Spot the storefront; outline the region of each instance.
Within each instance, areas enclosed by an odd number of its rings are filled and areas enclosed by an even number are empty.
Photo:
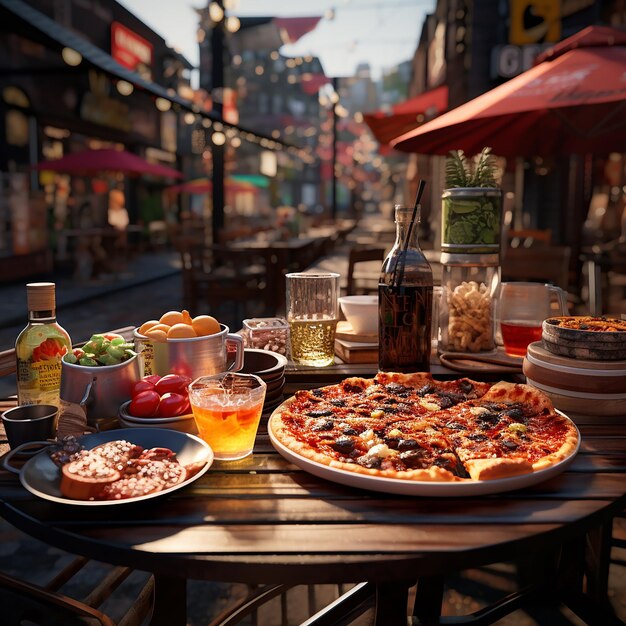
[[[35,171],[32,167],[41,160],[51,160],[80,150],[112,147],[123,148],[153,161],[176,167],[178,114],[171,109],[171,100],[160,98],[158,94],[167,95],[166,88],[153,82],[156,78],[172,89],[185,80],[184,72],[192,66],[167,46],[165,41],[117,3],[76,0],[71,1],[71,28],[90,40],[79,38],[56,21],[53,3],[35,2],[36,10],[24,1],[2,0],[0,4],[0,47],[6,68],[0,79],[0,281],[15,280],[52,271],[54,259],[64,259],[65,249],[59,249],[57,233],[60,229],[79,226],[73,220],[72,205],[80,194],[91,194],[96,205],[106,205],[110,189],[123,189],[129,214],[135,224],[140,220],[139,191],[136,181],[110,171],[97,178],[81,176],[81,171],[56,174]],[[146,178],[147,185],[164,186],[173,181]],[[133,80],[124,80],[118,76],[125,68]],[[137,79],[152,90],[137,86]],[[111,69],[123,70],[116,75]],[[170,78],[164,76],[166,68]]]

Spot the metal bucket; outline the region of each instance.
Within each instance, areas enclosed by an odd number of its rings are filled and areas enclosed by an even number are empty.
[[[243,338],[239,335],[230,333],[227,326],[220,324],[222,331],[211,335],[193,338],[177,339],[169,339],[165,342],[157,342],[134,331],[135,346],[139,354],[142,376],[156,374],[161,376],[173,373],[187,376],[193,379],[206,375],[211,375],[227,371],[238,371],[243,367],[244,355]],[[228,355],[231,351],[235,353],[234,361],[229,364]]]
[[[105,430],[115,426],[120,405],[131,397],[133,385],[141,378],[139,359],[136,355],[128,360],[116,365],[106,366],[84,366],[61,361],[62,367],[60,399],[64,401],[80,405],[85,409],[88,424],[99,430]]]

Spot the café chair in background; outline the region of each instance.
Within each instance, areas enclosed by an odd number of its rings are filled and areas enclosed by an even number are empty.
[[[501,276],[503,281],[525,281],[550,283],[568,291],[569,285],[569,271],[571,252],[570,246],[552,246],[526,248],[522,247],[515,248],[507,247],[502,249]]]
[[[268,287],[272,261],[271,255],[262,249],[239,249],[223,245],[207,245],[203,239],[191,237],[180,237],[177,242],[182,266],[183,306],[194,315],[209,314],[222,321],[232,328],[237,328],[243,318],[259,316],[261,317],[273,314],[272,290]]]
[[[0,603],[2,607],[2,622],[6,624],[25,624],[79,626],[94,624],[105,626],[139,626],[152,614],[154,599],[154,576],[141,571],[140,590],[129,597],[127,589],[117,596],[116,592],[133,572],[130,568],[107,566],[107,572],[97,584],[91,587],[86,596],[78,598],[72,597],[65,590],[65,586],[70,580],[79,575],[90,576],[84,572],[91,561],[83,557],[76,557],[45,584],[39,585],[0,573]]]
[[[506,231],[506,243],[509,247],[516,248],[534,248],[540,246],[549,246],[552,242],[552,229],[523,229],[517,230],[513,229]]]
[[[378,293],[378,283],[380,271],[385,254],[385,249],[381,247],[375,248],[368,247],[366,248],[352,247],[349,252],[348,263],[346,293],[348,295],[357,295],[374,294]],[[362,265],[368,262],[368,266]],[[372,263],[376,260],[377,264]]]

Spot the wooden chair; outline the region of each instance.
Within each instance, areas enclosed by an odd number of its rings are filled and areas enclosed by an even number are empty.
[[[103,626],[140,626],[152,613],[154,598],[154,579],[152,575],[143,572],[145,581],[135,598],[128,598],[126,594],[115,597],[115,593],[133,571],[126,567],[108,567],[108,572],[96,586],[91,588],[87,596],[78,599],[65,594],[63,587],[73,578],[82,572],[91,561],[83,557],[76,557],[47,583],[41,586],[0,573],[0,600],[2,604],[3,624],[27,624],[78,626],[89,624],[99,624]],[[107,600],[111,607],[102,607]],[[117,617],[111,617],[114,611]]]
[[[508,247],[504,249],[501,264],[501,272],[502,280],[534,281],[550,283],[567,291],[569,286],[569,269],[571,250],[570,246],[544,246],[546,247],[516,248]]]
[[[348,263],[346,291],[347,295],[354,295],[374,293],[378,293],[378,280],[382,264],[385,254],[385,248],[371,248],[352,248],[349,253]],[[373,266],[372,261],[379,261],[376,271],[359,272],[356,267],[362,263],[370,262],[370,266]]]
[[[238,249],[223,245],[206,245],[203,241],[196,238],[178,238],[178,248],[181,256],[183,289],[183,306],[191,311],[192,315],[208,312],[233,328],[241,323],[243,318],[253,316],[263,316],[273,314],[272,292],[269,288],[269,280],[272,258],[265,250],[250,250]]]
[[[516,248],[528,248],[540,246],[549,246],[552,242],[552,233],[551,229],[540,230],[538,229],[523,229],[519,230],[510,230],[506,232],[506,243],[509,247]]]

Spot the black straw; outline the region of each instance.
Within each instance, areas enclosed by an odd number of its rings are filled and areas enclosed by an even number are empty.
[[[403,246],[403,253],[401,256],[401,265],[399,274],[396,272],[396,277],[395,286],[398,287],[402,282],[404,275],[406,257],[406,253],[417,216],[417,211],[426,183],[422,178],[419,183],[411,219]],[[394,282],[392,279],[392,286]],[[396,264],[396,270],[397,268],[397,262]]]

